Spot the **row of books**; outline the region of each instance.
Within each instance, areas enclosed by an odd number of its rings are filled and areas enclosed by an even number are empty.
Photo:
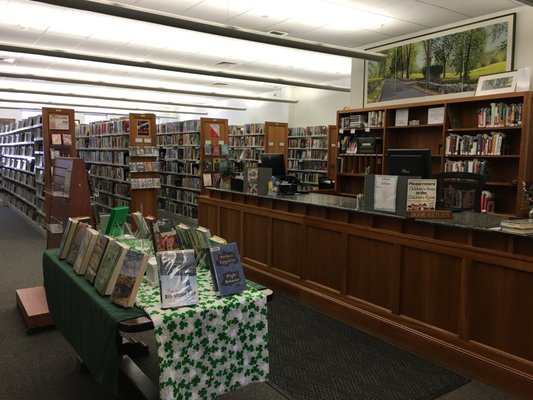
[[[451,134],[446,137],[445,146],[445,155],[499,155],[507,153],[507,147],[504,141],[506,135],[502,132],[491,132],[489,133],[480,133],[476,135],[463,135]]]
[[[77,137],[77,146],[80,148],[109,149],[127,149],[129,146],[129,136],[123,135],[121,136],[101,136]]]
[[[181,223],[177,225],[171,220],[149,221],[150,230],[152,235],[159,271],[159,282],[162,308],[173,308],[193,305],[198,303],[199,297],[197,282],[197,268],[208,268],[211,274],[213,286],[213,290],[221,296],[226,296],[240,293],[246,289],[246,281],[237,246],[235,243],[228,244],[226,240],[210,233],[209,229],[202,227],[193,228]]]
[[[129,164],[130,172],[158,172],[159,170],[159,163],[155,161],[146,161],[142,162],[138,161],[140,162],[130,162]]]
[[[33,143],[31,144],[22,145],[10,146],[4,146],[2,155],[12,155],[33,156],[34,154],[34,148]]]
[[[488,160],[471,159],[473,160],[460,160],[456,161],[452,160],[446,160],[444,167],[444,172],[463,172],[479,174],[483,175],[488,176],[490,172],[489,165],[490,165]]]
[[[229,153],[229,147],[227,144],[223,143],[205,143],[204,146],[204,154],[206,155],[221,156],[227,156]]]
[[[516,104],[507,104],[502,102],[498,103],[492,102],[494,103],[490,103],[490,107],[483,107],[478,110],[478,127],[505,127],[522,126],[522,103]]]
[[[228,128],[229,134],[230,136],[239,135],[262,134],[264,134],[265,130],[265,123],[249,123],[251,124],[237,125],[230,125]]]
[[[193,161],[182,162],[168,161],[164,160],[160,162],[160,172],[163,173],[190,174],[188,175],[198,175],[199,171],[199,162],[195,160]]]
[[[11,133],[13,134],[5,134],[0,137],[0,143],[3,144],[19,143],[24,142],[32,142],[36,139],[42,137],[42,128],[40,127],[38,128],[34,128],[26,131]]]
[[[159,150],[157,147],[153,146],[131,146],[133,147],[129,147],[129,152],[130,156],[139,157],[158,157],[159,155]]]
[[[16,129],[21,129],[21,128],[34,126],[42,123],[42,115],[37,115],[9,123],[0,126],[0,133],[4,133],[9,132]]]
[[[160,146],[199,146],[199,140],[200,136],[199,132],[195,132],[191,133],[180,133],[166,134],[157,136],[157,144]]]
[[[70,217],[65,226],[58,251],[58,258],[72,265],[74,272],[79,275],[84,275],[89,282],[94,285],[95,290],[103,296],[110,296],[111,301],[120,306],[128,308],[134,305],[137,292],[146,269],[149,256],[145,253],[133,250],[127,245],[111,237],[98,232],[88,224],[88,218],[76,218]]]
[[[310,160],[322,160],[326,161],[328,155],[326,149],[313,149],[310,148],[306,149],[288,149],[288,159],[296,159],[301,161]]]
[[[303,137],[316,137],[318,136],[327,138],[328,132],[328,126],[310,126],[308,127],[297,127],[288,129],[288,135],[289,139],[294,136]]]
[[[147,189],[160,188],[161,186],[160,178],[130,178],[130,185],[132,190],[141,189]]]
[[[80,130],[80,135],[87,135],[92,136],[96,135],[117,134],[129,134],[130,128],[130,123],[129,118],[122,118],[118,119],[115,119],[103,121],[99,121],[90,123],[87,129]]]
[[[327,168],[327,161],[319,161],[315,159],[311,160],[300,160],[288,159],[288,168],[295,170],[304,170],[325,171]]]
[[[160,123],[156,125],[156,131],[158,134],[165,133],[172,133],[195,132],[199,132],[200,128],[200,119],[195,120],[175,121]]]
[[[159,155],[160,159],[169,160],[192,160],[199,161],[200,157],[200,147],[183,147],[173,148],[160,148]]]
[[[92,164],[89,169],[89,175],[93,176],[106,178],[120,180],[126,180],[129,178],[129,174],[128,167],[124,166],[120,168],[113,166]]]
[[[307,149],[311,148],[316,149],[322,149],[327,150],[328,146],[327,136],[326,138],[300,138],[298,139],[290,138],[288,144],[289,148],[298,148]]]
[[[256,146],[263,147],[265,142],[264,141],[264,136],[250,135],[246,136],[239,136],[229,137],[229,146],[235,147],[235,146],[239,147],[246,146]]]
[[[129,157],[125,152],[109,151],[92,151],[90,152],[80,152],[82,157],[86,163],[93,163],[91,162],[112,164],[122,166],[126,166],[129,161]]]

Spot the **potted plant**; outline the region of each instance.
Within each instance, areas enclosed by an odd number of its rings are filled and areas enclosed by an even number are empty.
[[[234,167],[234,163],[230,160],[225,160],[221,162],[220,167],[221,184],[221,188],[226,189],[230,189],[231,187],[231,179],[233,175],[235,169]]]

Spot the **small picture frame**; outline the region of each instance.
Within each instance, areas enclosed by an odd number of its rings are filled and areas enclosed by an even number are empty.
[[[517,71],[510,71],[508,72],[500,73],[481,76],[479,78],[475,94],[475,96],[490,95],[494,94],[503,93],[514,92],[516,88],[517,80]]]

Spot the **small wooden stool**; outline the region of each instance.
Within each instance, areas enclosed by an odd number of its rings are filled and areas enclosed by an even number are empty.
[[[36,287],[26,288],[16,290],[16,297],[17,305],[23,317],[26,327],[27,334],[31,334],[37,329],[52,326],[54,325],[49,312],[44,286],[40,286]]]

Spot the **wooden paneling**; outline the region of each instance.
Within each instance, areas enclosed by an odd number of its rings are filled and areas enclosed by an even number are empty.
[[[269,218],[262,216],[249,213],[243,213],[243,225],[244,241],[241,256],[244,256],[244,261],[248,263],[248,260],[267,266],[270,243],[270,225]]]
[[[203,203],[198,205],[198,225],[205,227],[210,227],[211,233],[219,235],[220,231],[218,222],[218,208],[212,205]]]
[[[484,263],[473,263],[471,273],[472,277],[469,291],[470,339],[529,360],[533,360],[533,319],[531,315],[533,308],[533,274],[514,270]]]
[[[460,296],[461,266],[461,259],[443,254],[438,254],[413,248],[404,247],[402,251],[402,257],[401,262],[400,313],[425,323],[458,334],[458,315]]]
[[[360,299],[387,309],[392,309],[392,287],[393,281],[392,274],[395,267],[394,252],[394,245],[389,243],[355,236],[348,236],[347,277],[347,295]]]
[[[229,242],[235,242],[239,243],[241,240],[241,215],[240,211],[232,209],[226,208],[220,208],[220,236],[224,238]]]
[[[272,262],[271,267],[288,273],[296,277],[301,277],[302,248],[304,244],[303,229],[300,223],[291,222],[276,218],[272,218],[272,246],[270,250],[272,251]]]
[[[340,292],[342,287],[345,259],[342,243],[342,234],[331,230],[308,226],[306,234],[306,243],[311,244],[316,244],[307,247],[307,251],[303,254],[304,260],[305,272],[304,279],[334,290]]]

